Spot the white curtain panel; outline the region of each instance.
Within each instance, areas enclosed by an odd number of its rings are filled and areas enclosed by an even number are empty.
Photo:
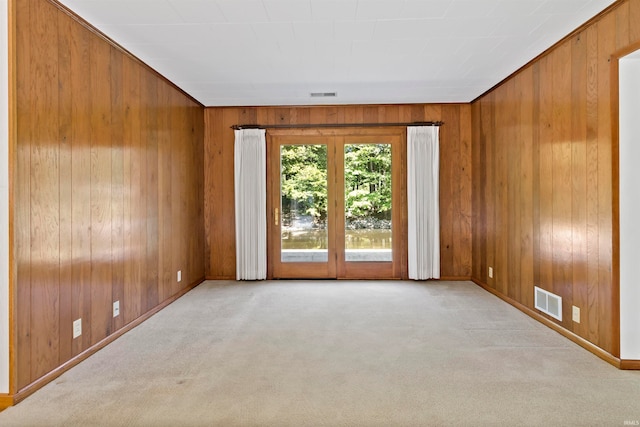
[[[237,280],[265,280],[267,273],[266,219],[266,138],[264,129],[235,130],[234,165],[235,187],[236,263]]]
[[[425,280],[440,277],[440,249],[439,190],[439,127],[435,126],[407,127],[408,193],[408,258],[409,278],[415,280]]]

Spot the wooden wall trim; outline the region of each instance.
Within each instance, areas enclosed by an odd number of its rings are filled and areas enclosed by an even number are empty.
[[[164,301],[152,309],[85,350],[52,371],[41,377],[32,383],[24,387],[14,394],[12,404],[16,404],[23,400],[45,385],[80,363],[124,334],[138,326],[194,288],[204,282],[205,278],[200,278],[189,285],[178,293]],[[0,401],[1,408],[2,401]]]
[[[612,180],[612,251],[611,260],[612,266],[611,271],[612,293],[612,327],[613,349],[616,355],[620,357],[620,244],[620,175],[619,152],[620,147],[619,142],[619,58],[614,55],[610,59],[610,87],[611,109],[611,148],[612,154],[611,158]]]
[[[513,306],[522,312],[557,332],[588,351],[619,369],[621,368],[621,360],[574,333],[566,329],[535,311],[501,293],[498,292],[487,285],[475,279],[471,279],[475,284]],[[640,365],[639,368],[624,368],[627,369],[640,369]]]
[[[541,53],[516,70],[496,84],[481,94],[470,102],[473,103],[490,93],[521,72],[541,59],[549,54],[563,43],[569,40],[600,19],[615,8],[627,0],[617,0],[599,13],[571,32],[558,41]]]
[[[621,58],[640,49],[640,41],[636,41],[611,54],[610,77],[611,117],[612,147],[612,252],[612,287],[613,311],[612,309],[614,347],[617,355],[620,355],[620,285],[620,260],[621,256],[620,249],[620,164],[619,160],[620,142],[620,105],[619,62]],[[640,369],[640,364],[637,368],[624,368],[627,369]]]
[[[259,105],[223,106],[219,105],[211,106],[204,106],[208,110],[218,109],[223,110],[231,108],[234,109],[276,109],[280,110],[285,109],[323,109],[328,108],[335,109],[339,109],[351,107],[379,107],[383,108],[414,107],[420,107],[428,104],[421,103],[407,104],[380,103],[382,104],[320,104],[308,105],[304,104],[294,105],[281,105],[277,104]],[[413,120],[410,116],[406,116],[402,123],[440,121],[435,119]],[[446,106],[469,105],[472,103],[452,102],[445,102],[431,105]],[[248,121],[241,124],[247,126],[258,125],[258,122]],[[353,122],[359,125],[362,121]],[[234,124],[229,124],[230,129]],[[372,125],[377,124],[373,121]],[[337,123],[342,123],[338,121]]]
[[[627,370],[640,370],[640,360],[632,360],[622,359],[620,362],[620,369]]]
[[[614,59],[618,60],[623,57],[628,55],[638,50],[640,50],[640,41],[639,41],[632,43],[625,47],[619,50],[618,50],[611,55],[612,59]],[[612,63],[613,65],[613,60]]]
[[[14,405],[16,403],[14,397],[15,396],[11,394],[7,395],[3,394],[4,395],[0,395],[0,411],[1,411],[9,407]]]
[[[439,279],[430,279],[437,281],[472,281],[472,278],[469,276],[444,276]],[[224,280],[226,281],[231,280],[235,281],[236,280],[235,276],[207,276],[204,280],[208,280],[219,281]],[[407,281],[412,281],[407,279],[403,279]]]
[[[431,279],[429,280],[444,281],[470,281],[472,280],[471,276],[443,276],[438,279]]]
[[[9,123],[8,127],[9,139],[8,143],[9,149],[9,171],[9,245],[9,268],[8,277],[9,293],[8,297],[9,305],[9,394],[14,394],[17,390],[16,348],[17,324],[16,320],[17,304],[16,275],[16,262],[14,250],[14,190],[16,179],[15,172],[17,164],[17,100],[16,45],[16,15],[15,0],[8,0],[8,54],[9,58],[8,83],[9,107]]]
[[[197,100],[159,72],[126,49],[77,14],[66,6],[60,3],[56,0],[46,0],[86,29],[119,51],[147,69],[159,78],[182,94],[193,102],[204,108],[204,105]]]

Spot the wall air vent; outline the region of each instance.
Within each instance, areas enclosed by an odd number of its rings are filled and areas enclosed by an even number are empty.
[[[542,289],[538,287],[534,287],[535,299],[535,308],[544,313],[562,322],[562,298],[559,296]]]
[[[337,96],[337,92],[311,92],[310,95],[312,97],[335,97]]]

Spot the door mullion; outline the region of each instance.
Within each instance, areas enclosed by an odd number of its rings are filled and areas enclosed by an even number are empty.
[[[338,278],[344,277],[346,272],[345,260],[344,256],[345,242],[344,203],[344,136],[335,136],[335,162],[334,166],[335,170],[335,187],[336,191],[335,198],[335,204],[336,208],[334,209],[336,229],[336,262]]]

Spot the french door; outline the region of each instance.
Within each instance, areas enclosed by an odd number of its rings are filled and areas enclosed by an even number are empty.
[[[406,207],[404,129],[394,128],[370,129],[277,130],[269,132],[268,151],[268,247],[269,278],[401,278],[406,268]]]

